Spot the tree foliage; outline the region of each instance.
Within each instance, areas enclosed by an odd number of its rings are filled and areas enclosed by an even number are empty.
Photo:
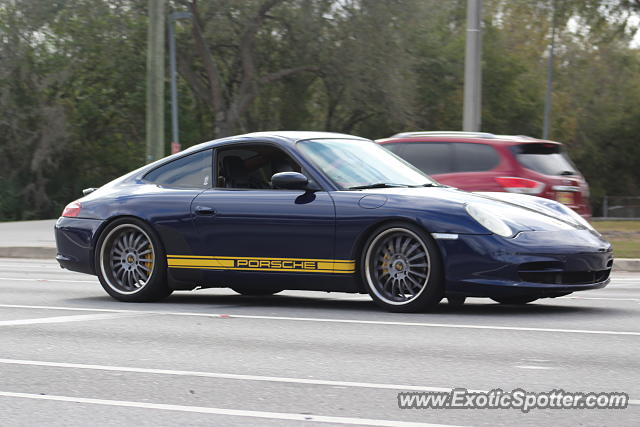
[[[378,139],[400,131],[423,129],[460,129],[462,117],[466,0],[169,0],[169,11],[191,11],[194,19],[177,22],[181,140],[185,146],[231,134],[258,130],[295,129],[342,131]],[[0,220],[55,217],[65,203],[79,196],[81,188],[100,185],[144,162],[146,0],[0,0]],[[557,29],[551,138],[567,143],[575,161],[591,183],[595,202],[603,195],[640,195],[640,148],[636,141],[640,132],[640,52],[635,37],[640,9],[640,0],[556,0],[554,13],[552,0],[485,0],[483,35],[483,131],[541,136],[546,69],[552,24]]]

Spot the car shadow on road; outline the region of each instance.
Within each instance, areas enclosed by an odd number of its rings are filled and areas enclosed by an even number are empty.
[[[247,296],[231,294],[216,295],[211,293],[203,295],[196,292],[177,292],[165,300],[153,303],[136,304],[115,302],[109,296],[70,299],[71,304],[96,305],[106,309],[104,302],[108,303],[108,308],[137,310],[152,309],[167,311],[184,311],[189,307],[214,311],[218,314],[225,312],[231,314],[238,309],[243,314],[249,314],[244,309],[269,310],[269,314],[273,314],[273,309],[282,309],[278,315],[289,315],[284,310],[296,310],[296,315],[300,315],[301,311],[316,312],[320,310],[331,310],[339,312],[379,313],[392,316],[409,316],[413,318],[423,315],[487,316],[523,316],[538,315],[545,316],[557,314],[594,315],[633,315],[637,312],[621,307],[599,307],[579,305],[570,299],[559,306],[559,300],[542,299],[525,305],[506,305],[483,299],[475,298],[461,306],[450,305],[444,300],[437,306],[425,313],[411,313],[399,314],[389,313],[378,307],[367,297],[359,295],[349,295],[338,297],[318,297],[314,295],[290,295],[284,294],[265,296]]]

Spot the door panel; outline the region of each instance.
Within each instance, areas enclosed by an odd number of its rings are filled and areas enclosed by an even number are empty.
[[[215,189],[205,191],[195,198],[191,207],[198,236],[193,259],[173,259],[174,265],[180,263],[202,268],[215,277],[215,271],[231,270],[273,272],[327,273],[337,272],[351,272],[355,267],[351,261],[334,261],[335,223],[335,210],[333,200],[327,192],[306,192],[299,190],[260,190],[256,189],[240,190]]]

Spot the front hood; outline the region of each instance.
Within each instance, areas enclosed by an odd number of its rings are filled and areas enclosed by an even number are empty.
[[[466,204],[477,204],[490,210],[499,218],[509,225],[513,232],[540,231],[581,230],[589,228],[577,221],[566,211],[534,202],[535,197],[515,198],[501,197],[502,193],[495,193],[476,194],[449,187],[437,187],[415,188],[398,187],[391,188],[364,190],[364,194],[375,194],[386,197],[388,207],[411,208],[432,214],[449,215],[452,223],[460,220],[465,217],[474,222],[466,212],[465,208]],[[550,205],[558,203],[549,200]],[[479,227],[486,232],[484,227]]]

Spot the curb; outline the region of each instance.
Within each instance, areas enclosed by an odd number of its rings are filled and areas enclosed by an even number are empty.
[[[24,247],[0,247],[0,257],[5,258],[22,258],[45,259],[55,259],[57,253],[57,249],[52,247],[30,247],[26,246]]]
[[[55,259],[57,252],[56,248],[50,247],[0,247],[0,258],[21,258],[44,259]],[[619,258],[614,260],[614,264],[613,267],[614,271],[640,272],[640,258],[635,259],[629,258]]]

